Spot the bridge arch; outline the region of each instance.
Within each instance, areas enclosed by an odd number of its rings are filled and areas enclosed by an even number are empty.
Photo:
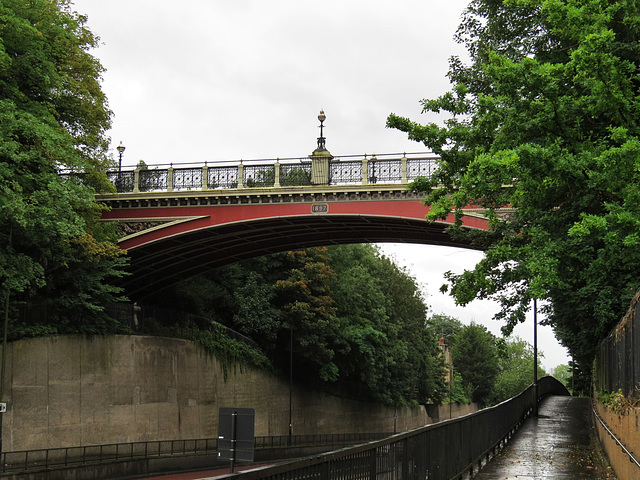
[[[129,274],[121,282],[130,299],[135,301],[179,281],[221,266],[254,257],[299,248],[351,243],[410,243],[471,248],[468,244],[454,240],[444,231],[453,221],[452,217],[445,221],[430,223],[424,219],[429,210],[422,202],[420,196],[406,190],[407,180],[384,184],[362,184],[362,178],[357,185],[306,185],[290,187],[233,188],[225,189],[207,188],[179,190],[165,189],[144,192],[134,191],[99,196],[98,200],[110,207],[103,215],[103,221],[119,221],[122,237],[119,242],[120,247],[127,250],[130,259]],[[469,207],[462,221],[470,229],[487,229],[488,225],[481,208]]]

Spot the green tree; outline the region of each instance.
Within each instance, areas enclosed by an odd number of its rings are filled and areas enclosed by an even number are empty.
[[[390,389],[400,394],[402,398],[415,400],[421,403],[441,403],[448,389],[445,380],[444,360],[437,344],[438,337],[429,329],[425,321],[427,314],[427,306],[421,290],[416,281],[405,268],[401,268],[390,258],[381,255],[376,251],[375,256],[378,260],[378,268],[371,273],[381,282],[382,293],[387,301],[386,311],[390,322],[398,325],[397,340],[406,346],[407,355],[397,359],[391,369],[391,384]]]
[[[427,326],[432,335],[438,339],[442,338],[446,344],[450,347],[455,343],[456,334],[463,328],[462,322],[450,316],[439,314],[430,316],[427,320]]]
[[[280,371],[288,372],[290,364],[290,342],[293,337],[293,364],[295,381],[340,394],[392,404],[440,402],[448,392],[437,339],[425,324],[427,307],[414,278],[390,259],[382,256],[372,245],[341,245],[327,248],[312,248],[270,255],[227,266],[186,281],[147,300],[158,306],[177,308],[203,316],[224,324],[255,340]]]
[[[333,265],[337,274],[333,288],[337,309],[337,315],[344,326],[341,331],[343,347],[338,350],[337,362],[341,367],[342,385],[349,384],[353,394],[361,398],[368,398],[390,404],[400,404],[410,402],[440,402],[446,394],[445,373],[435,338],[430,334],[425,325],[426,307],[418,286],[413,278],[404,270],[396,266],[392,260],[383,256],[371,245],[343,245],[330,248]]]
[[[561,364],[556,366],[553,372],[553,376],[565,385],[569,391],[572,391],[572,383],[573,375],[571,366],[566,364]]]
[[[284,331],[280,331],[280,345],[293,341],[293,351],[296,359],[295,364],[296,370],[305,376],[310,374],[325,382],[335,381],[339,375],[339,370],[333,359],[335,354],[333,345],[340,329],[340,323],[335,315],[335,302],[331,295],[331,282],[337,275],[330,265],[326,246],[287,252],[291,263],[284,278],[275,282],[276,305],[281,315]],[[283,351],[289,351],[291,347],[279,349]]]
[[[102,312],[104,303],[118,299],[118,290],[110,285],[113,278],[122,274],[123,256],[113,242],[115,234],[113,229],[98,222],[101,211],[94,198],[95,190],[109,188],[105,171],[109,163],[106,153],[111,113],[100,87],[101,65],[89,52],[99,41],[84,25],[86,19],[70,10],[69,2],[61,0],[5,0],[0,5],[0,274],[4,299],[39,305],[46,309],[46,325],[23,314],[12,328],[12,335],[35,334],[44,330],[61,332],[74,331],[93,333],[101,331],[117,331],[124,327],[114,323]]]
[[[483,326],[473,323],[463,327],[456,336],[455,343],[451,349],[453,364],[456,372],[460,373],[466,390],[471,393],[472,401],[484,405],[488,404],[498,373],[498,357],[495,337]]]
[[[341,245],[331,249],[332,263],[337,274],[332,287],[337,309],[336,315],[340,318],[344,326],[341,332],[342,345],[337,359],[341,367],[342,385],[349,385],[354,396],[379,400],[388,403],[394,403],[394,394],[388,387],[391,380],[391,368],[400,360],[404,359],[408,354],[406,345],[398,340],[399,325],[391,320],[387,311],[388,304],[381,285],[384,280],[374,274],[378,269],[377,261],[372,247],[367,245]]]
[[[487,208],[491,227],[489,232],[463,232],[459,224],[451,232],[485,249],[486,257],[471,271],[449,276],[451,294],[463,305],[476,298],[495,298],[503,307],[496,317],[505,321],[506,332],[523,319],[534,298],[547,300],[545,313],[556,334],[584,370],[588,370],[599,341],[625,312],[633,295],[640,286],[634,267],[640,260],[640,173],[639,104],[640,28],[638,3],[628,0],[612,2],[601,0],[542,0],[528,1],[472,0],[465,14],[456,39],[468,47],[469,65],[453,57],[449,73],[453,90],[438,98],[421,101],[425,112],[447,113],[445,123],[422,125],[392,114],[387,126],[399,129],[442,156],[434,177],[415,181],[412,189],[425,192],[431,221],[453,212],[460,223],[465,205],[474,204]],[[513,207],[516,212],[505,216],[500,212],[503,207]]]
[[[471,398],[472,396],[470,386],[465,384],[459,372],[453,371],[453,381],[448,395],[449,401],[462,404],[467,404],[471,403]]]
[[[498,375],[495,382],[492,394],[492,403],[498,403],[513,397],[519,394],[532,384],[534,380],[533,371],[534,358],[533,347],[522,339],[517,338],[499,339],[497,343],[498,355]],[[537,373],[538,378],[542,378],[546,374],[538,363]],[[538,351],[538,361],[545,357],[542,353]]]

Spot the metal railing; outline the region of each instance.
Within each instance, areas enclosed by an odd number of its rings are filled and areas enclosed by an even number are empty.
[[[83,465],[108,463],[120,460],[168,456],[204,454],[217,452],[217,438],[211,439],[158,441],[126,443],[73,447],[65,447],[49,449],[3,452],[0,457],[2,464],[0,468],[2,473],[20,471],[36,471],[53,468]]]
[[[285,480],[307,479],[332,480],[360,478],[367,479],[403,480],[414,479],[445,480],[461,478],[463,474],[473,472],[508,439],[534,410],[535,402],[535,388],[531,386],[518,396],[497,405],[457,419],[448,420],[367,444],[241,473],[226,475],[227,479],[236,478],[246,480]],[[553,377],[543,377],[538,383],[538,393],[540,397],[550,394],[568,395],[566,388]]]
[[[611,392],[621,391],[625,396],[634,397],[640,397],[640,291],[633,299],[630,309],[625,316],[601,343],[598,351],[595,374],[597,388],[602,391]]]
[[[498,405],[455,419],[448,420],[403,433],[303,435],[255,437],[256,451],[279,448],[360,445],[238,474],[230,475],[226,478],[243,478],[247,480],[268,479],[312,479],[325,480],[356,478],[412,479],[419,478],[433,480],[460,478],[463,473],[475,470],[507,440],[534,410],[536,389],[532,386],[519,395]],[[153,441],[8,452],[0,454],[0,473],[34,472],[58,468],[77,468],[89,465],[104,465],[119,461],[142,460],[166,457],[208,455],[217,453],[217,438],[204,439]],[[549,394],[568,394],[566,388],[553,377],[544,377],[538,381],[538,396],[542,397]]]
[[[217,438],[152,441],[44,449],[7,452],[0,453],[0,473],[6,473],[45,470],[55,468],[74,467],[88,465],[106,464],[119,461],[168,457],[204,455],[217,453]],[[351,445],[387,437],[390,433],[379,433],[377,434],[331,434],[255,437],[255,450],[295,447]]]
[[[109,179],[115,185],[117,193],[134,193],[257,188],[273,188],[297,186],[311,186],[316,175],[312,157],[265,160],[257,160],[195,164],[194,163],[147,166],[147,168],[107,172]],[[322,184],[345,185],[395,184],[407,184],[419,177],[430,177],[436,169],[439,156],[427,153],[406,153],[374,155],[333,157],[329,163],[329,171],[324,173]]]
[[[624,444],[607,425],[597,412],[597,408],[592,404],[592,411],[596,419],[615,442],[628,457],[630,462],[636,465],[636,467],[640,468],[640,461],[634,457],[633,452],[629,451]]]

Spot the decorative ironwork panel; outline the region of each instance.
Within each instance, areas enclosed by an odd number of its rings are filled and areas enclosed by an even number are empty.
[[[311,176],[312,174],[311,163],[305,164],[280,164],[280,177],[279,181],[281,186],[306,186],[311,184]]]
[[[412,181],[419,177],[425,177],[430,178],[433,173],[437,169],[438,165],[437,163],[438,159],[432,158],[420,158],[416,159],[407,159],[407,177],[408,181]]]
[[[219,188],[223,189],[230,188],[238,188],[238,169],[237,165],[232,167],[210,167],[208,170],[208,188],[213,189]]]
[[[81,172],[68,171],[58,172],[58,176],[62,179],[66,181],[72,181],[80,184],[84,184],[85,180],[86,174]]]
[[[247,187],[273,187],[275,182],[275,165],[244,165],[244,173],[243,184]]]
[[[173,169],[173,190],[184,190],[201,189],[203,184],[202,168],[182,168],[182,169]]]
[[[139,170],[139,185],[138,187],[140,192],[159,191],[166,191],[168,187],[168,169],[154,169],[152,170]]]
[[[135,175],[133,171],[117,171],[115,172],[108,172],[107,174],[110,181],[115,186],[118,193],[129,193],[133,191],[134,187]]]
[[[145,222],[141,221],[135,222],[129,222],[126,221],[118,223],[116,230],[121,237],[122,237],[142,232],[142,231],[156,227],[162,225],[167,222],[162,221],[150,222]]]
[[[330,162],[330,183],[337,184],[355,184],[362,183],[363,174],[362,163],[361,161],[349,161],[345,162]]]
[[[370,160],[368,163],[368,179],[369,183],[400,183],[402,180],[402,161],[399,159],[395,160]]]

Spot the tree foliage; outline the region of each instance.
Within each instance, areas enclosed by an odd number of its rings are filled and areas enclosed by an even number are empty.
[[[337,393],[390,404],[440,402],[446,394],[445,374],[436,339],[425,325],[426,306],[414,279],[390,259],[382,256],[371,245],[344,245],[327,248],[311,248],[261,257],[218,269],[214,272],[191,279],[147,301],[203,315],[224,324],[254,339],[276,367],[284,373],[289,373],[291,351],[294,381]]]
[[[15,301],[38,304],[46,308],[49,329],[60,332],[76,331],[95,333],[119,330],[102,312],[102,305],[117,298],[119,291],[109,285],[109,280],[121,274],[122,254],[113,242],[113,230],[97,222],[101,211],[94,198],[95,189],[107,188],[105,169],[108,164],[106,131],[109,127],[111,114],[100,86],[101,65],[89,52],[99,41],[84,25],[86,19],[70,10],[69,2],[62,0],[5,0],[0,5],[0,276],[5,301],[8,295]],[[31,324],[14,322],[14,334],[29,334]]]
[[[466,65],[459,57],[451,60],[449,75],[453,89],[439,98],[422,100],[423,111],[448,114],[443,124],[425,125],[391,114],[387,126],[400,129],[441,155],[440,167],[431,179],[418,179],[411,188],[426,193],[432,221],[453,212],[460,221],[463,207],[473,204],[487,208],[491,232],[463,232],[459,225],[451,231],[486,249],[486,257],[471,271],[449,276],[451,294],[463,305],[476,298],[494,298],[503,306],[496,318],[505,321],[507,331],[523,319],[534,298],[546,300],[547,321],[578,363],[588,370],[599,341],[624,313],[640,281],[634,270],[640,259],[640,131],[638,122],[640,75],[640,7],[636,1],[574,0],[473,0],[467,8],[456,39],[467,46],[470,60]],[[516,212],[506,217],[500,214],[502,207],[513,207]]]
[[[463,328],[463,324],[458,319],[442,314],[436,314],[431,316],[427,320],[427,328],[438,339],[443,339],[444,343],[450,347],[455,343],[457,333]]]
[[[498,374],[493,388],[492,397],[492,403],[498,403],[518,395],[534,382],[534,374],[533,368],[534,362],[534,356],[533,347],[522,339],[515,337],[516,338],[498,339],[497,343],[498,361]],[[547,374],[538,363],[537,370],[537,375],[540,379]],[[545,357],[542,353],[538,351],[538,362]]]
[[[554,377],[565,385],[569,391],[573,390],[572,382],[573,378],[572,366],[565,364],[561,364],[556,366],[553,372]]]
[[[491,395],[499,372],[496,344],[496,338],[483,326],[473,323],[463,327],[456,335],[455,342],[451,349],[453,363],[455,370],[461,375],[466,391],[470,393],[472,401],[484,405],[491,403]]]

